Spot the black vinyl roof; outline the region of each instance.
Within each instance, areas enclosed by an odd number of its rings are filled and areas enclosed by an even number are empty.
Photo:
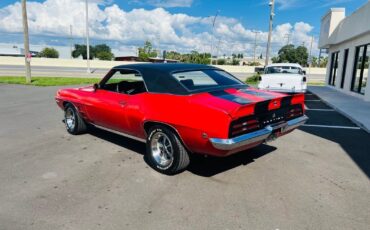
[[[161,72],[166,72],[168,73],[186,71],[192,70],[211,69],[220,69],[218,68],[213,66],[198,64],[177,63],[142,63],[138,64],[129,64],[125,65],[115,66],[114,69],[131,69],[136,70],[140,72],[152,71],[153,72],[150,74],[155,74],[156,71]]]
[[[130,70],[137,71],[142,77],[149,92],[164,93],[168,93],[178,95],[187,95],[192,94],[183,85],[172,76],[172,73],[179,72],[193,71],[202,70],[222,70],[216,67],[207,65],[196,64],[174,63],[141,63],[139,64],[134,64],[122,65],[114,67],[113,70]],[[200,90],[199,92],[203,91],[205,92],[208,90]]]

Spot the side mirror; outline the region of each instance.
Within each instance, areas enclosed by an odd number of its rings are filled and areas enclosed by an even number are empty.
[[[98,89],[99,89],[99,84],[97,83],[96,82],[93,86],[94,92]]]
[[[303,75],[306,75],[306,71],[304,69],[303,71]]]

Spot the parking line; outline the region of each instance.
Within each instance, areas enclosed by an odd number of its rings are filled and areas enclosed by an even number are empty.
[[[320,102],[322,100],[305,100],[305,102]]]
[[[305,124],[301,126],[308,127],[313,127],[326,128],[341,129],[348,129],[359,130],[362,128],[358,127],[342,126],[336,126],[322,125],[306,124]]]
[[[306,108],[306,110],[313,111],[336,111],[333,109],[312,109]]]

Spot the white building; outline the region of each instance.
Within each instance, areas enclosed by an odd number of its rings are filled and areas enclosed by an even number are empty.
[[[336,89],[363,99],[370,102],[370,84],[366,84],[369,77],[370,51],[370,1],[360,8],[351,15],[346,17],[344,8],[331,8],[328,13],[323,16],[321,20],[321,29],[319,45],[319,49],[328,49],[329,59],[327,68],[326,83],[327,85]]]

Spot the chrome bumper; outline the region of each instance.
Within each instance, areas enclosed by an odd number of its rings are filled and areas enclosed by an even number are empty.
[[[275,124],[269,125],[262,129],[254,132],[249,133],[236,137],[229,139],[210,138],[210,141],[215,148],[221,150],[232,150],[240,147],[258,142],[264,141],[270,139],[273,134],[273,130],[281,129],[281,132],[284,133],[292,130],[304,124],[309,118],[305,115],[298,118],[282,123]]]

